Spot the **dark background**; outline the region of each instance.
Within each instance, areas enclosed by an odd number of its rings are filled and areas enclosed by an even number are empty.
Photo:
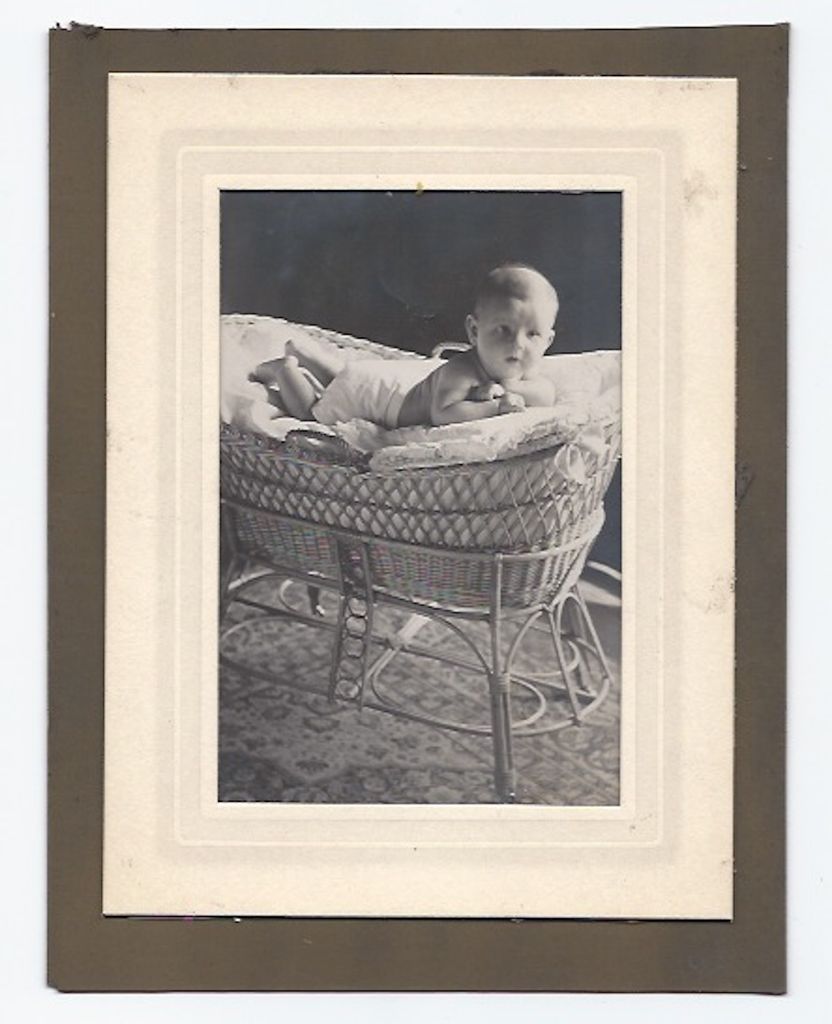
[[[620,348],[621,312],[621,194],[616,192],[578,192],[224,191],[221,195],[221,311],[283,317],[296,322],[313,324],[426,354],[441,340],[465,341],[464,323],[479,278],[495,265],[511,259],[532,264],[551,280],[561,298],[553,353]],[[620,481],[617,473],[607,500],[607,522],[591,557],[620,568]]]

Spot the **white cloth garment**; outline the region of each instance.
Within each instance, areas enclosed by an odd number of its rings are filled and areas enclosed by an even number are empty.
[[[365,359],[352,362],[328,385],[312,411],[317,422],[330,426],[356,419],[368,420],[391,430],[397,429],[399,415],[404,399],[411,389],[444,363],[442,359]]]

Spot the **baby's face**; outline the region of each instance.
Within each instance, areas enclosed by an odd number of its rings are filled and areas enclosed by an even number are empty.
[[[475,348],[484,369],[491,379],[501,383],[535,376],[540,368],[540,361],[554,338],[554,324],[557,312],[557,304],[553,297],[541,288],[530,288],[519,296],[494,297],[483,303],[476,314],[470,314],[465,323],[469,340]]]

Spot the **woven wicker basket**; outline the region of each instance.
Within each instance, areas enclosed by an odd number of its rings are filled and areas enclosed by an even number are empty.
[[[537,440],[530,448],[520,446],[510,458],[489,462],[373,473],[363,467],[360,453],[353,453],[354,465],[332,464],[259,436],[223,428],[221,476],[223,492],[251,506],[279,511],[289,516],[373,536],[417,544],[477,551],[510,552],[536,550],[550,546],[599,507],[616,464],[619,444],[617,423],[604,424],[608,449],[602,457],[590,463],[585,483],[566,482],[554,459],[561,440],[541,449]]]

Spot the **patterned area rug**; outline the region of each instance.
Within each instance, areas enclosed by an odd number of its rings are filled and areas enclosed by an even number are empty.
[[[330,675],[332,631],[262,614],[234,603],[225,622],[237,624],[221,643],[221,655],[261,673],[274,673],[279,683],[223,666],[220,673],[219,800],[233,802],[376,803],[456,804],[495,803],[491,737],[448,731],[344,701],[331,703],[325,695]],[[619,798],[619,609],[611,604],[591,605],[592,612],[615,678],[608,698],[580,727],[572,724],[553,733],[514,740],[519,803],[558,805],[616,805]],[[380,676],[379,690],[403,706],[453,722],[484,726],[489,719],[487,682],[482,674],[407,653],[398,653]],[[520,672],[550,672],[554,659],[550,636],[535,628],[526,635],[517,660]],[[446,627],[430,621],[415,638],[431,652],[472,659],[471,651]],[[539,714],[541,701],[532,690],[513,686],[512,712],[514,722]],[[537,687],[547,698],[548,711],[534,721],[534,728],[565,717],[565,698],[549,686]],[[385,607],[377,612],[375,633],[389,637],[405,624],[409,614]],[[279,603],[280,589],[275,581],[262,581],[246,595],[269,604]],[[470,633],[477,649],[488,651],[488,635],[484,627],[474,626]],[[286,594],[290,605],[306,610],[306,593],[298,586]],[[332,621],[334,598],[324,596],[325,621]],[[293,689],[284,684],[293,682],[310,689]]]

